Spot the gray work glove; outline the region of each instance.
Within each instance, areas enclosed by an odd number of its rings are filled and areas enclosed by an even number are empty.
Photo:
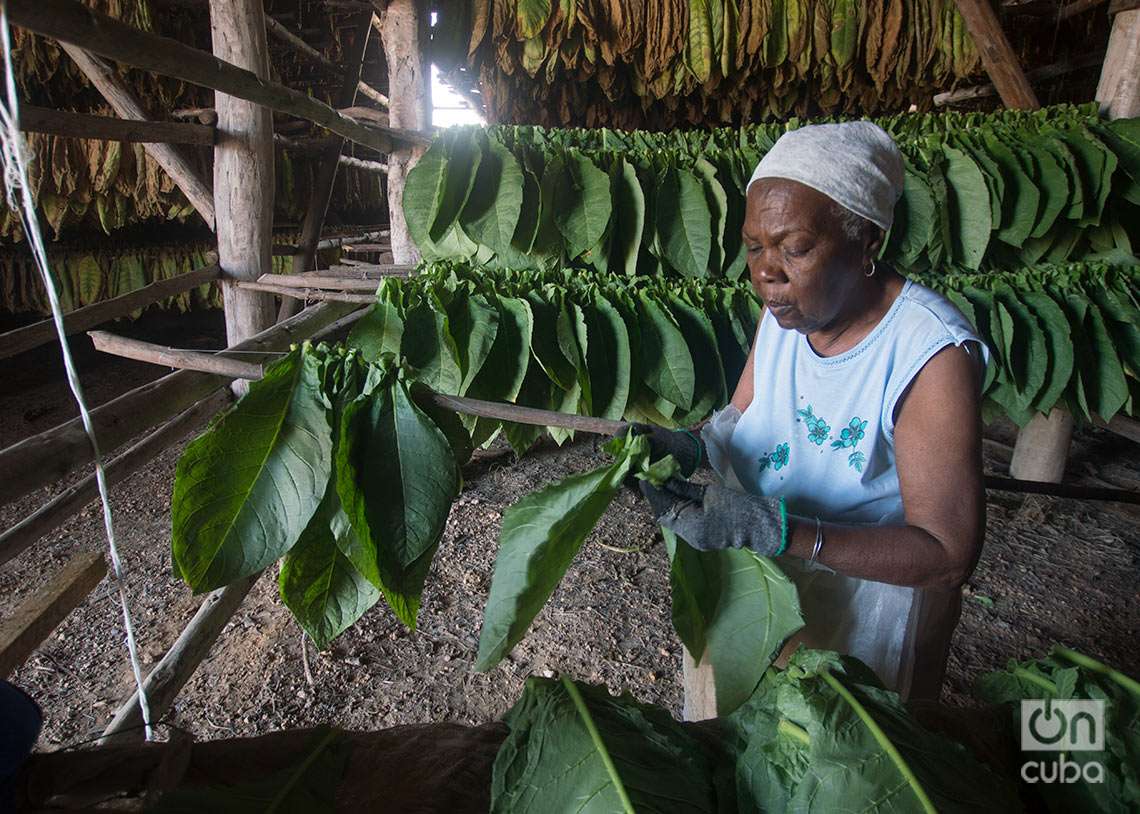
[[[772,557],[782,555],[787,549],[787,519],[783,499],[751,495],[716,484],[702,485],[675,478],[666,482],[663,488],[658,488],[643,480],[638,487],[649,503],[661,526],[672,531],[694,548],[707,551],[729,548],[747,548],[761,556]]]
[[[647,437],[650,445],[650,461],[654,462],[671,454],[680,467],[681,474],[685,477],[691,476],[706,458],[704,448],[698,433],[682,430],[670,430],[647,423],[634,423],[630,427],[633,434]]]

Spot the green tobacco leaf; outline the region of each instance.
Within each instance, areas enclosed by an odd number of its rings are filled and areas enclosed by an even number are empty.
[[[698,422],[727,401],[727,390],[724,374],[724,366],[719,354],[711,322],[705,314],[685,301],[675,293],[669,296],[668,302],[687,345],[693,358],[702,360],[702,364],[694,365],[695,381],[693,405],[689,413],[673,417],[682,427]]]
[[[482,155],[472,130],[465,128],[457,128],[441,136],[448,148],[446,169],[429,230],[429,238],[437,243],[443,240],[456,224],[474,185]]]
[[[995,234],[998,238],[1012,246],[1020,248],[1034,228],[1041,197],[1036,185],[1024,171],[1016,156],[1000,139],[989,133],[981,135],[986,150],[1002,171],[1005,182],[1006,193],[1002,202],[1001,225]]]
[[[402,354],[415,370],[415,377],[436,391],[451,395],[458,393],[463,381],[458,350],[450,332],[448,317],[439,304],[425,301],[407,311],[401,343]]]
[[[492,347],[484,363],[467,390],[467,395],[474,398],[502,402],[514,402],[525,378],[531,356],[530,347],[534,325],[533,316],[528,301],[518,298],[498,297],[499,325]],[[473,424],[476,428],[472,433],[474,445],[479,446],[493,436],[497,423],[491,420],[480,419]]]
[[[989,195],[983,176],[976,163],[963,152],[945,144],[943,150],[947,159],[946,177],[951,209],[951,238],[954,259],[968,268],[978,269],[988,244],[991,227],[991,217]]]
[[[409,233],[422,253],[432,251],[433,243],[429,234],[443,194],[445,179],[448,175],[450,158],[446,141],[437,138],[411,169],[406,177],[402,203]]]
[[[1011,365],[1017,385],[1018,405],[1022,410],[1027,410],[1035,401],[1045,384],[1049,359],[1045,334],[1031,311],[1022,301],[1016,292],[1005,284],[994,287],[995,296],[1005,307],[1015,326],[1014,335],[1011,351]]]
[[[712,225],[709,266],[714,274],[719,274],[723,268],[725,260],[724,256],[725,232],[728,213],[727,195],[716,174],[716,168],[706,160],[699,158],[693,163],[693,171],[703,180],[706,196],[706,202],[712,215]]]
[[[683,169],[669,169],[662,177],[656,196],[656,230],[663,252],[663,258],[680,274],[692,277],[705,277],[708,273],[712,239],[712,219],[701,180],[691,172]]]
[[[555,291],[543,292],[531,291],[526,296],[532,310],[535,329],[532,334],[531,350],[535,358],[550,380],[561,389],[569,390],[576,386],[579,354],[569,311],[562,299],[561,293]],[[549,300],[542,295],[549,293]]]
[[[1053,408],[1068,386],[1073,371],[1074,353],[1070,326],[1065,313],[1049,295],[1041,291],[1019,291],[1019,296],[1037,318],[1045,334],[1049,364],[1046,381],[1033,406],[1039,412],[1046,413]]]
[[[504,513],[491,588],[485,608],[475,669],[483,671],[491,669],[518,643],[563,577],[571,562],[633,468],[633,454],[645,451],[646,444],[630,443],[613,464],[567,478],[526,496]]]
[[[510,731],[495,759],[491,789],[491,813],[499,814],[545,814],[562,811],[664,814],[713,814],[724,811],[713,752],[662,709],[639,703],[627,695],[614,698],[604,686],[593,686],[562,680],[528,679],[523,695],[504,719]]]
[[[357,568],[343,551],[358,549],[359,541],[347,539],[356,536],[342,508],[334,484],[330,482],[324,500],[297,542],[283,560],[278,582],[281,598],[319,649],[324,649],[341,633],[362,617],[379,599],[381,594]]]
[[[453,299],[448,308],[449,326],[457,348],[462,380],[457,393],[463,396],[483,366],[491,351],[498,331],[499,311],[481,294],[460,294]]]
[[[378,586],[397,617],[409,627],[415,627],[423,585],[459,485],[458,470],[447,438],[429,417],[412,402],[403,382],[393,381],[353,401],[344,411],[336,457],[337,491],[357,537],[365,547],[376,552]]]
[[[592,303],[583,309],[586,320],[587,336],[587,346],[586,359],[590,377],[592,414],[607,419],[620,420],[624,414],[629,395],[631,366],[630,343],[625,324],[618,310],[598,293]]]
[[[564,239],[568,258],[575,259],[599,243],[610,219],[612,204],[609,175],[594,164],[587,156],[576,150],[570,150],[565,154],[565,165],[557,195],[555,216],[558,228]]]
[[[499,141],[483,137],[479,140],[483,145],[482,155],[471,191],[460,215],[460,222],[466,234],[474,240],[500,252],[510,251],[523,203],[523,172],[513,154]]]
[[[611,172],[611,187],[613,200],[612,256],[618,267],[630,276],[636,274],[643,231],[645,227],[646,203],[634,166],[627,161],[620,159],[615,162]]]
[[[707,640],[707,631],[716,612],[721,590],[720,579],[721,562],[716,552],[702,552],[682,542],[678,544],[677,536],[670,530],[662,527],[662,533],[670,562],[670,580],[672,604],[671,616],[675,631],[695,661],[699,662],[704,654]]]
[[[1089,301],[1085,324],[1084,341],[1077,344],[1082,377],[1090,408],[1105,421],[1110,421],[1129,399],[1129,390],[1126,378],[1103,315],[1095,303]]]
[[[889,245],[890,256],[897,257],[902,266],[907,267],[913,265],[925,249],[931,239],[936,222],[935,205],[929,185],[917,172],[907,168],[905,175],[903,196],[896,206],[895,214],[896,218],[892,227]]]
[[[361,319],[356,322],[349,334],[347,344],[351,347],[358,348],[365,359],[375,362],[384,354],[391,354],[399,359],[404,328],[404,323],[397,306],[384,300],[378,300]]]
[[[1035,175],[1041,195],[1040,207],[1031,237],[1036,238],[1044,237],[1052,227],[1057,218],[1068,205],[1070,194],[1070,183],[1066,173],[1052,153],[1044,145],[1043,139],[1024,143],[1024,150],[1035,166]]]
[[[646,384],[657,394],[686,411],[692,408],[696,382],[696,377],[693,360],[683,334],[672,316],[656,301],[643,292],[639,294],[638,311],[641,318],[641,345]]]
[[[318,507],[329,479],[332,443],[329,405],[322,392],[318,359],[300,348],[266,370],[264,378],[251,384],[247,395],[207,431],[189,444],[177,464],[172,502],[173,557],[176,570],[195,592],[210,591],[261,571],[287,552],[295,544]]]

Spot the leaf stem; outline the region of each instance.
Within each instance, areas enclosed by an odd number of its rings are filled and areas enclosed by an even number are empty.
[[[1054,647],[1053,652],[1081,667],[1105,676],[1121,686],[1134,695],[1140,697],[1140,683],[1123,673],[1108,666],[1097,660],[1076,651],[1058,645]]]
[[[829,670],[825,669],[819,672],[820,677],[849,704],[869,730],[880,746],[896,766],[900,773],[911,787],[923,810],[929,814],[937,814],[937,810],[916,777],[895,746],[867,710],[842,683],[831,674]]]
[[[1044,677],[1036,674],[1022,667],[1016,667],[1012,672],[1015,677],[1022,680],[1039,687],[1053,696],[1057,696],[1058,690],[1056,684]]]
[[[778,722],[777,729],[778,733],[792,738],[804,745],[810,747],[811,743],[811,738],[807,730],[791,721],[787,719],[782,719]]]
[[[634,808],[616,768],[579,690],[573,682],[564,675],[559,678],[574,704],[582,721],[588,732],[608,774],[618,796],[625,814],[635,814]]]

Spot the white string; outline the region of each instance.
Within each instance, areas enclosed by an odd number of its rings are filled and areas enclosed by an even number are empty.
[[[3,53],[7,102],[0,102],[0,159],[3,163],[4,184],[9,208],[21,213],[25,233],[45,285],[61,349],[68,382],[78,407],[82,423],[92,446],[97,486],[100,497],[113,574],[123,615],[128,652],[135,681],[147,740],[153,738],[149,707],[143,683],[134,632],[126,594],[124,573],[116,542],[104,468],[92,421],[82,390],[66,338],[61,307],[55,283],[49,269],[47,254],[28,181],[27,156],[24,141],[17,124],[19,108],[11,56],[12,48],[5,0],[0,0],[0,47]]]

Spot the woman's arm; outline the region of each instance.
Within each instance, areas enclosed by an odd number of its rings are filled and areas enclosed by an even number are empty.
[[[976,360],[963,347],[949,347],[936,354],[918,374],[899,408],[895,431],[896,460],[906,521],[906,526],[864,527],[823,524],[824,545],[818,560],[842,574],[889,583],[926,587],[958,587],[970,576],[980,554],[985,527],[985,500],[982,478],[981,427]],[[788,554],[808,559],[815,544],[816,526],[813,518],[792,518]]]

